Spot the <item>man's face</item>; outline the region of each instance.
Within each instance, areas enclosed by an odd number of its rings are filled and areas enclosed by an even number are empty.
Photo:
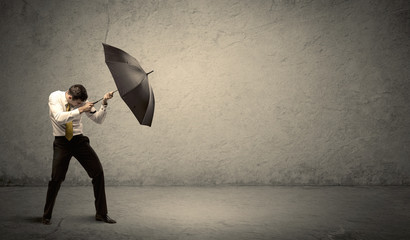
[[[79,99],[73,100],[71,95],[69,95],[68,98],[68,102],[71,106],[76,107],[78,107],[84,104],[84,102]]]

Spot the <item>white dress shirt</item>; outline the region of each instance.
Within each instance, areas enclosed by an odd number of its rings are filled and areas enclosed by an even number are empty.
[[[51,93],[49,97],[49,117],[50,117],[53,129],[53,136],[65,136],[65,130],[67,122],[73,122],[73,136],[78,135],[83,133],[82,128],[81,118],[82,114],[79,113],[78,107],[74,108],[67,112],[66,109],[68,102],[65,95],[65,91],[56,91]],[[84,112],[90,119],[97,123],[101,124],[104,120],[106,116],[106,105],[101,105],[100,109],[93,114],[89,112]],[[96,111],[93,107],[91,111]]]

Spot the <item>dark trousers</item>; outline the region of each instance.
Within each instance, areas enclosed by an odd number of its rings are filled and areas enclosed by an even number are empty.
[[[97,155],[90,145],[88,137],[81,135],[74,136],[69,142],[65,137],[55,137],[53,145],[54,152],[53,155],[52,172],[51,181],[49,181],[47,194],[43,217],[46,218],[51,219],[52,213],[56,198],[62,182],[64,181],[70,160],[73,156],[78,160],[92,180],[95,199],[95,203],[96,213],[102,215],[107,215],[107,209],[104,179],[103,168]]]

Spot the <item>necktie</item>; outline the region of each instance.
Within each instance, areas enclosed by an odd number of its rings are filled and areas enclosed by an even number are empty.
[[[66,124],[65,137],[70,141],[73,137],[73,125],[72,121],[67,123]],[[69,111],[70,111],[70,104],[67,104],[66,110]]]

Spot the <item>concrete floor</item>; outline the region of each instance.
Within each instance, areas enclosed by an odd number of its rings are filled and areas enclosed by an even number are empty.
[[[94,221],[94,214],[92,186],[72,187],[63,185],[58,196],[53,217],[53,224],[48,226],[40,223],[46,191],[46,187],[0,187],[1,214],[0,227],[1,239],[166,239],[219,239],[228,240],[269,239],[290,240],[329,239],[333,240],[344,239],[370,240],[387,239],[410,239],[410,187],[247,187],[106,187],[109,209],[109,215],[119,223],[112,225]]]

